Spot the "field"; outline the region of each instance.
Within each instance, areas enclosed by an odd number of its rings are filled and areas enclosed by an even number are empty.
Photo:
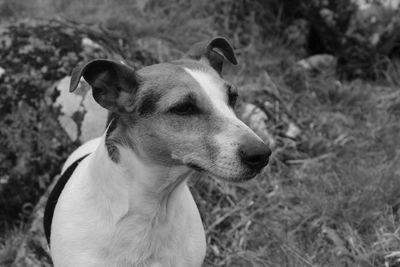
[[[280,15],[279,1],[270,1],[274,9],[255,12],[257,5],[252,2],[247,11],[238,2],[226,0],[210,1],[106,0],[69,1],[63,0],[1,0],[0,5],[0,21],[9,22],[17,19],[38,17],[45,19],[60,17],[78,22],[99,24],[130,41],[133,45],[147,48],[159,62],[180,57],[193,43],[218,35],[228,36],[235,45],[239,63],[238,67],[228,67],[224,76],[238,86],[243,101],[257,105],[267,116],[265,121],[273,150],[271,162],[259,177],[247,183],[233,185],[211,179],[191,181],[190,184],[202,216],[207,236],[207,256],[204,266],[287,266],[291,267],[320,266],[380,266],[391,267],[400,266],[400,117],[400,63],[394,59],[388,59],[384,69],[371,79],[367,77],[344,77],[333,69],[310,72],[299,69],[296,62],[308,53],[288,41],[277,27],[286,21]],[[0,237],[0,266],[11,266],[21,239],[27,228],[26,221],[8,224]],[[255,129],[261,125],[254,123]]]

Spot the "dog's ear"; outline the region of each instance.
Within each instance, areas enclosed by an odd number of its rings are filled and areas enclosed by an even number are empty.
[[[194,59],[199,60],[203,58],[207,59],[210,65],[220,74],[221,74],[224,61],[229,61],[232,65],[237,65],[237,62],[232,45],[230,44],[228,40],[223,37],[215,37],[210,40],[203,42],[196,43],[192,46],[187,54],[190,58]]]
[[[134,102],[135,94],[139,85],[139,80],[137,75],[131,67],[112,61],[104,59],[96,59],[74,69],[71,75],[70,92],[73,92],[77,87],[82,76],[87,81],[92,88],[93,97],[103,107],[113,112],[120,114],[129,113],[134,110]]]

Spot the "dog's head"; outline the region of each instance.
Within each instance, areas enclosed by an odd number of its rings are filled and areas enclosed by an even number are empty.
[[[91,85],[94,99],[102,106],[117,115],[109,127],[106,137],[106,145],[111,159],[118,163],[120,154],[119,149],[126,148],[132,150],[140,159],[154,164],[170,166],[185,165],[196,170],[206,172],[216,177],[231,181],[247,180],[255,176],[267,163],[271,152],[269,148],[252,130],[236,117],[233,110],[238,96],[236,87],[221,77],[222,68],[225,61],[237,64],[233,49],[227,40],[218,36],[210,41],[194,45],[188,54],[187,59],[149,66],[137,71],[126,65],[104,59],[94,60],[74,70],[72,74],[70,92],[75,90],[82,76]]]

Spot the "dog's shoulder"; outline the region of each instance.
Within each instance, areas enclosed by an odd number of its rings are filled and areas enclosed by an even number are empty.
[[[50,244],[51,226],[53,218],[55,208],[59,198],[65,186],[74,172],[76,168],[82,160],[95,151],[100,143],[101,138],[97,138],[87,142],[74,151],[69,157],[64,165],[62,170],[61,175],[58,180],[51,192],[47,201],[44,213],[43,224],[46,237],[48,244]]]
[[[79,159],[86,155],[93,153],[97,148],[99,145],[101,141],[101,137],[90,140],[78,147],[68,158],[63,166],[61,173],[64,173],[67,169],[70,166]]]

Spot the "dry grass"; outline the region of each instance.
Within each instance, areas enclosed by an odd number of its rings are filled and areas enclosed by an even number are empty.
[[[0,237],[0,266],[12,266],[12,264],[18,251],[17,249],[22,240],[24,236],[24,231],[23,227],[15,227],[14,229],[9,231],[5,236]]]
[[[260,39],[257,26],[250,26],[245,44],[241,43],[240,37],[232,29],[229,18],[220,16],[220,2],[232,7],[229,1],[219,1],[208,8],[209,1],[202,2],[173,0],[166,3],[159,1],[92,1],[44,1],[3,1],[3,14],[6,6],[10,16],[61,16],[85,22],[101,23],[131,37],[133,43],[140,39],[144,46],[154,43],[145,40],[149,37],[156,38],[158,44],[164,48],[157,51],[160,59],[165,60],[175,56],[194,42],[216,34],[221,34],[231,37],[237,46],[241,64],[238,68],[228,70],[227,76],[242,87],[242,92],[248,100],[260,104],[265,100],[261,94],[251,92],[264,90],[271,86],[264,78],[267,69],[278,87],[280,95],[294,119],[303,131],[303,137],[299,140],[288,140],[277,136],[278,142],[270,166],[256,180],[240,185],[230,185],[213,180],[192,180],[192,188],[205,224],[208,247],[205,266],[399,266],[400,254],[400,229],[399,218],[400,196],[400,127],[398,123],[400,115],[400,95],[396,87],[400,80],[398,63],[394,63],[381,85],[357,81],[341,84],[331,75],[306,77],[308,86],[303,91],[298,92],[284,84],[284,70],[294,62],[293,54],[284,47],[279,37],[272,37],[265,42]],[[0,249],[0,256],[11,257],[13,244],[18,242],[19,236],[5,239]],[[280,125],[275,124],[271,132],[278,133]],[[144,9],[138,3],[148,3]]]

